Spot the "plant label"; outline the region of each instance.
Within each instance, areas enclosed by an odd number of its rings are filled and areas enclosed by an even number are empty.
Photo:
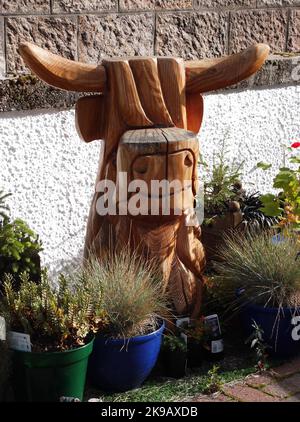
[[[10,331],[8,335],[8,337],[9,347],[14,350],[20,351],[31,352],[31,345],[30,336],[27,334]]]
[[[5,318],[1,316],[0,317],[0,340],[2,341],[6,341],[6,325]]]

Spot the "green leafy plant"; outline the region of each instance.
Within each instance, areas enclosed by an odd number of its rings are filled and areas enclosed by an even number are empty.
[[[8,205],[6,203],[6,199],[11,195],[10,193],[6,194],[5,194],[3,190],[0,190],[0,221],[6,219],[8,219],[8,215],[9,209]]]
[[[6,276],[4,283],[4,292],[0,307],[0,314],[4,316],[11,330],[31,335],[32,350],[36,352],[69,350],[83,345],[88,334],[101,328],[105,320],[101,305],[101,291],[94,290],[93,286],[86,281],[77,282],[74,284],[72,279],[61,275],[58,288],[52,285],[45,271],[43,271],[40,285],[30,281],[27,275],[21,275],[21,283],[19,291],[14,290],[12,276]]]
[[[19,285],[20,280],[19,275],[22,273],[26,273],[36,280],[39,278],[40,265],[39,260],[39,252],[43,249],[37,235],[32,231],[24,221],[17,219],[11,223],[6,217],[0,225],[0,280],[3,280],[4,274],[9,273],[14,274],[16,285]]]
[[[174,335],[165,335],[163,339],[163,348],[172,352],[179,351],[185,353],[183,352],[187,352],[187,345],[185,341],[182,337]]]
[[[210,179],[204,183],[205,215],[210,218],[216,215],[221,215],[226,213],[229,209],[231,201],[235,201],[239,191],[242,187],[240,182],[241,174],[241,170],[244,163],[237,165],[234,163],[228,163],[227,156],[227,152],[225,149],[225,143],[223,143],[220,153],[218,153],[214,159],[211,175]]]
[[[93,257],[86,266],[86,272],[85,276],[94,284],[94,290],[100,289],[102,293],[102,301],[101,306],[107,318],[107,323],[105,332],[109,336],[115,338],[129,338],[154,331],[157,327],[158,319],[166,314],[167,310],[167,294],[163,289],[163,283],[160,275],[153,262],[140,258],[135,254],[131,254],[124,249],[118,252],[112,252],[108,253],[107,258],[100,261]]]
[[[20,283],[20,274],[27,273],[35,281],[39,281],[40,275],[40,261],[39,254],[42,250],[42,247],[37,235],[28,226],[23,220],[19,219],[12,221],[10,219],[8,206],[6,203],[6,199],[12,194],[5,194],[0,190],[0,287],[5,274],[13,274],[15,281],[15,288],[18,288]]]
[[[244,236],[227,236],[224,244],[219,253],[221,261],[213,264],[217,275],[214,279],[215,285],[215,291],[219,298],[226,306],[228,311],[238,310],[242,306],[252,303],[266,307],[278,307],[280,312],[283,307],[295,307],[300,306],[300,266],[296,259],[299,248],[297,241],[294,237],[290,237],[281,242],[275,242],[269,231],[256,234],[250,233]],[[237,291],[243,292],[237,298]]]
[[[263,206],[261,199],[261,194],[258,192],[249,194],[245,193],[240,201],[241,211],[243,216],[243,220],[241,224],[248,230],[254,231],[258,231],[272,229],[278,224],[279,218],[267,216],[262,210]]]
[[[217,366],[213,366],[213,368],[208,371],[208,379],[205,387],[203,392],[206,394],[213,394],[221,390],[223,384],[221,376],[219,374],[219,369],[221,369]]]
[[[300,156],[298,155],[292,154],[289,158],[290,167],[281,167],[273,182],[273,188],[280,192],[277,194],[270,194],[262,195],[261,200],[263,205],[261,209],[266,215],[279,218],[280,220],[279,227],[285,230],[295,229],[300,230]],[[300,143],[294,143],[289,150],[291,153],[300,147]],[[258,167],[267,170],[272,166],[268,165],[264,166],[259,162]]]
[[[271,348],[266,344],[263,337],[264,333],[264,332],[253,319],[252,329],[253,327],[253,332],[246,341],[246,344],[250,344],[251,349],[255,351],[257,359],[257,363],[256,368],[259,372],[263,372],[267,369],[266,365],[268,356],[267,350]]]

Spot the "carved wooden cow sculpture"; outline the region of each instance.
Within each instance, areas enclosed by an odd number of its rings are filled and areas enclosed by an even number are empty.
[[[84,141],[103,140],[104,146],[100,160],[97,182],[104,179],[115,182],[120,190],[119,176],[120,172],[126,172],[129,182],[137,179],[145,181],[151,191],[151,180],[188,181],[183,191],[168,192],[171,207],[169,215],[113,215],[101,216],[97,213],[96,205],[101,193],[95,193],[90,212],[86,238],[85,252],[87,257],[92,252],[101,257],[102,252],[112,239],[120,245],[126,245],[156,259],[164,277],[165,288],[169,290],[175,312],[179,315],[197,316],[200,312],[202,275],[205,265],[205,255],[200,239],[200,227],[189,227],[186,223],[192,216],[194,200],[197,189],[197,164],[199,152],[196,134],[200,130],[203,114],[203,100],[201,94],[235,84],[249,77],[261,68],[269,53],[269,47],[262,44],[255,45],[236,55],[215,59],[188,61],[175,58],[151,58],[106,59],[100,66],[73,62],[59,57],[32,44],[25,43],[20,46],[21,54],[28,66],[43,80],[53,86],[67,90],[100,94],[79,99],[76,108],[76,121],[78,132]],[[177,197],[184,195],[181,215],[175,215],[174,210]]]

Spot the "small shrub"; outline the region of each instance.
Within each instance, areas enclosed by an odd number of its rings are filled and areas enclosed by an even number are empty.
[[[84,345],[87,335],[91,332],[99,329],[102,323],[101,306],[101,292],[95,290],[87,283],[78,283],[73,286],[65,276],[60,277],[58,288],[52,285],[46,273],[43,272],[40,284],[33,283],[26,275],[21,275],[21,283],[19,292],[14,290],[12,276],[6,276],[4,283],[4,293],[0,308],[0,314],[5,316],[11,330],[31,335],[32,351],[36,352],[69,350]]]
[[[229,205],[231,201],[235,201],[238,196],[239,198],[239,191],[241,188],[241,183],[240,183],[242,164],[228,163],[227,160],[227,152],[225,148],[225,143],[224,141],[220,153],[218,153],[214,159],[211,175],[210,179],[205,181],[204,188],[204,195],[205,214],[208,218],[210,216],[221,215],[229,211]]]
[[[15,288],[18,288],[20,283],[20,274],[27,273],[33,281],[38,281],[40,277],[40,266],[39,253],[42,249],[38,236],[32,231],[24,221],[17,219],[12,222],[7,218],[5,218],[0,224],[0,281],[4,279],[4,274],[13,274],[14,278]]]
[[[106,317],[107,323],[105,333],[114,338],[130,338],[139,335],[146,334],[157,329],[157,320],[165,314],[167,310],[167,298],[166,294],[163,290],[163,283],[162,279],[153,263],[139,258],[135,254],[131,254],[124,250],[119,251],[121,252],[109,253],[107,258],[100,261],[94,258],[87,263],[83,277],[93,283],[95,290],[100,290],[102,294],[102,301],[101,306]]]
[[[299,249],[299,245],[295,236],[291,236],[280,242],[274,242],[269,231],[257,234],[249,234],[245,236],[226,236],[225,244],[220,250],[219,254],[221,261],[214,264],[217,275],[215,279],[215,293],[230,311],[238,310],[240,306],[251,303],[268,307],[300,307],[300,266],[296,258]],[[243,293],[237,298],[238,291]]]
[[[165,335],[163,339],[163,349],[166,350],[173,352],[179,351],[182,352],[187,352],[187,345],[184,339],[181,337],[174,335]]]
[[[213,368],[212,369],[208,371],[208,380],[206,384],[205,388],[203,392],[206,394],[213,394],[219,391],[220,391],[221,388],[223,384],[221,377],[219,374],[219,369],[221,369],[217,366],[213,366]]]

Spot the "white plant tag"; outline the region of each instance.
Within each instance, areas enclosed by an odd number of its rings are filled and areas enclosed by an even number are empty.
[[[31,345],[30,336],[27,334],[11,331],[8,333],[8,337],[9,347],[14,350],[21,351],[31,352]]]
[[[0,317],[0,340],[2,341],[6,341],[6,325],[5,318],[1,316]]]

